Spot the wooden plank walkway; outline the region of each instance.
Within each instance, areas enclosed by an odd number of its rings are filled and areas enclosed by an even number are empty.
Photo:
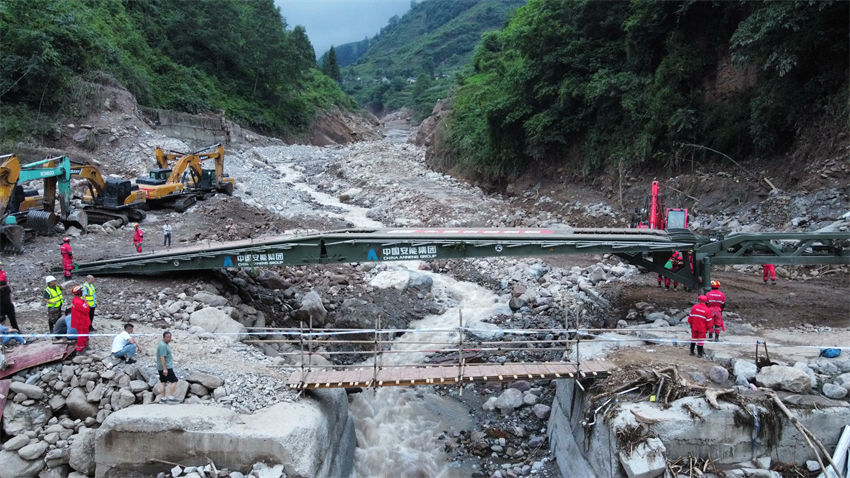
[[[567,379],[603,377],[608,375],[608,363],[599,361],[587,361],[580,364],[561,362],[530,363],[480,364],[466,364],[462,368],[457,365],[447,365],[412,367],[396,367],[378,368],[377,375],[373,367],[353,368],[338,370],[328,368],[297,370],[290,375],[287,385],[294,389],[374,387],[454,384],[481,381],[506,381],[536,379]]]

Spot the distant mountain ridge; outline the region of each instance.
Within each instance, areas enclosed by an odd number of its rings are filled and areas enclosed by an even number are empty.
[[[366,53],[372,41],[371,39],[366,38],[360,41],[347,43],[334,47],[336,52],[337,62],[340,67],[345,67],[353,63]]]
[[[437,99],[447,96],[455,74],[468,64],[483,32],[498,29],[503,26],[516,8],[526,3],[525,0],[426,0],[414,4],[404,16],[391,18],[388,24],[374,38],[335,47],[338,61],[342,68],[343,89],[364,106],[376,113],[406,107],[415,110],[421,117],[428,113]]]

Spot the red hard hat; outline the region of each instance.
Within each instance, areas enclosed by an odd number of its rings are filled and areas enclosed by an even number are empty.
[[[712,280],[710,284],[713,289],[717,289],[720,288],[721,284],[720,282],[716,280]]]
[[[82,295],[82,287],[78,285],[72,288],[72,294],[75,295]]]
[[[698,298],[699,302],[707,302],[707,297],[704,295],[700,295]]]
[[[70,238],[66,236],[67,237],[63,237],[63,242],[69,242],[70,240]]]

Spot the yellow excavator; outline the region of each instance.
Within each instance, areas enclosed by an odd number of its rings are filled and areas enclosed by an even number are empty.
[[[182,155],[172,167],[163,167],[151,170],[147,178],[139,178],[135,181],[140,190],[144,191],[147,204],[160,207],[172,207],[178,212],[183,212],[198,200],[196,194],[190,189],[190,185],[197,184],[200,180],[202,173],[201,163],[198,157],[194,155]]]
[[[232,195],[235,185],[235,180],[224,173],[224,162],[225,152],[221,143],[205,147],[191,153],[182,153],[174,151],[164,151],[158,146],[154,154],[159,168],[166,169],[175,164],[182,158],[188,156],[195,156],[201,164],[200,176],[188,183],[187,187],[192,191],[207,194],[217,192],[222,192],[228,195]],[[203,163],[211,160],[215,163],[213,168],[203,168]]]
[[[82,198],[90,222],[101,224],[110,220],[119,219],[125,224],[131,221],[137,222],[145,219],[146,197],[146,192],[127,180],[118,178],[104,177],[99,169],[94,165],[72,162],[71,176],[87,179],[88,191]]]
[[[17,156],[13,154],[0,156],[0,210],[3,219],[2,246],[5,250],[21,251],[24,237],[23,230],[18,231],[17,227],[26,227],[27,230],[44,234],[50,234],[59,220],[67,227],[74,226],[84,231],[88,223],[86,211],[72,211],[71,204],[72,199],[70,186],[71,162],[67,156],[54,157],[31,163],[22,166]],[[44,185],[44,194],[40,196],[37,190],[24,188],[23,183],[40,179]],[[57,198],[60,206],[59,216],[55,215]]]
[[[2,163],[0,163],[0,204],[3,220],[0,226],[0,250],[12,252],[21,252],[24,238],[24,231],[23,227],[17,224],[17,220],[14,215],[10,215],[7,211],[11,200],[20,177],[20,162],[15,154],[0,156]]]

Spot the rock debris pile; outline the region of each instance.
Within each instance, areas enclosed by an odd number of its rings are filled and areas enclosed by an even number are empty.
[[[51,365],[30,369],[27,374],[16,374],[11,384],[9,399],[3,414],[3,432],[11,438],[4,443],[0,458],[0,477],[65,476],[72,470],[87,475],[94,474],[94,431],[112,413],[135,404],[147,404],[159,401],[162,390],[155,368],[133,364],[116,363],[111,359],[92,354],[74,357],[69,363]],[[192,371],[185,379],[178,382],[175,396],[180,402],[191,403],[213,402],[215,396],[226,396],[225,381],[214,375]],[[40,474],[46,468],[48,475]]]

